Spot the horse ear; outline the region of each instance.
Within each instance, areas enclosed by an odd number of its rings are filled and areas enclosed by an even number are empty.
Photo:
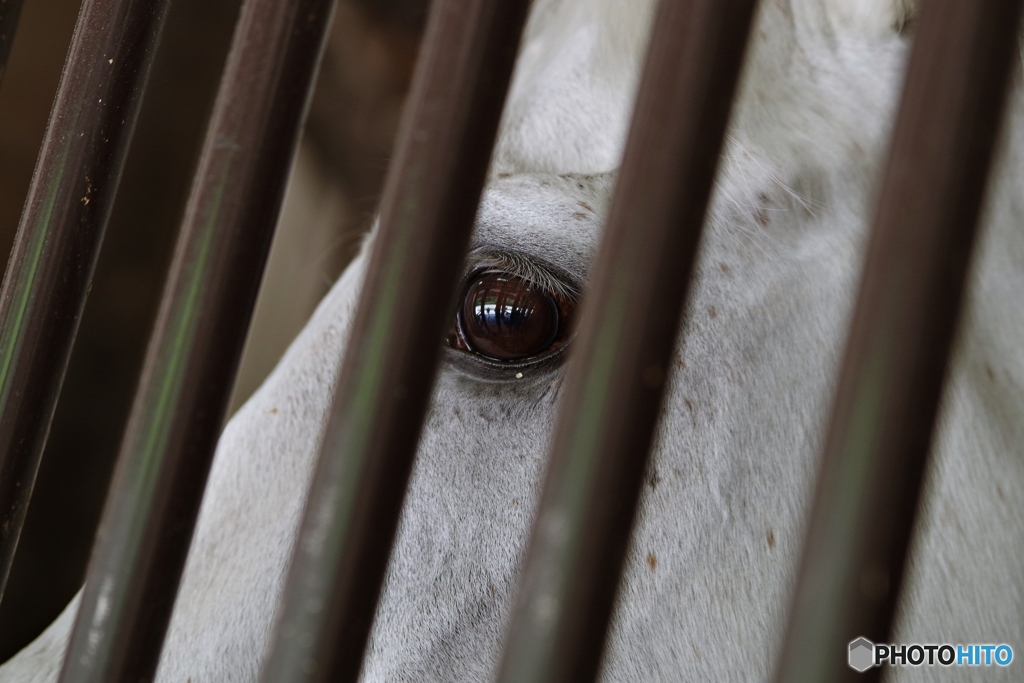
[[[823,0],[829,15],[837,29],[850,31],[880,37],[892,32],[903,34],[912,28],[918,13],[920,0]]]

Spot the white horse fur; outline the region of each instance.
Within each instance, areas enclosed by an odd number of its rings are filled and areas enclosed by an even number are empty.
[[[825,424],[902,75],[915,7],[907,0],[763,0],[715,194],[665,409],[602,668],[602,681],[767,681],[780,644]],[[512,381],[489,376],[465,351],[446,350],[361,679],[365,681],[486,681],[494,674],[542,476],[563,368],[538,371]],[[898,623],[897,642],[1008,643],[1024,656],[1024,244],[1024,98],[1016,91],[1003,136],[950,379],[946,389],[927,490]],[[156,680],[160,683],[254,683],[264,655],[325,417],[366,263],[368,246],[341,278],[265,384],[229,423],[220,442]],[[530,22],[466,271],[497,259],[573,290],[585,284],[622,148],[653,0],[540,0]],[[0,670],[1,683],[54,682],[77,600],[51,627]],[[1020,680],[1020,662],[1005,668],[900,669],[898,680]]]

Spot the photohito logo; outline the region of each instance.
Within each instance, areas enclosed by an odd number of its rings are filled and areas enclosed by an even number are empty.
[[[962,645],[940,644],[911,644],[907,645],[875,644],[863,637],[849,643],[848,663],[851,668],[862,673],[874,666],[880,666],[887,663],[891,666],[1009,666],[1013,660],[1013,648],[1008,645],[980,644]]]

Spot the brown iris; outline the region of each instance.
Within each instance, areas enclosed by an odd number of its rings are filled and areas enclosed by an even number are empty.
[[[460,306],[457,338],[452,339],[452,345],[498,361],[518,361],[542,354],[552,348],[564,335],[559,304],[552,295],[521,278],[507,273],[486,272],[474,276],[470,281]]]

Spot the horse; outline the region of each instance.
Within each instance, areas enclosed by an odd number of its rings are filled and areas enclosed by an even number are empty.
[[[910,0],[762,0],[757,17],[717,179],[656,439],[601,666],[602,681],[767,681],[781,643],[835,379],[918,6]],[[464,272],[463,300],[439,372],[361,674],[362,681],[481,681],[494,676],[545,468],[548,440],[572,338],[571,320],[588,278],[622,151],[654,0],[537,0],[529,19]],[[937,430],[896,626],[895,642],[993,642],[1024,646],[1024,343],[1024,232],[1024,95],[1013,89]],[[159,683],[254,683],[266,654],[316,455],[367,261],[372,234],[264,384],[226,426],[219,444],[155,680]],[[473,320],[473,292],[499,281],[558,324],[525,339]],[[56,679],[78,599],[42,635],[0,669],[1,683],[50,683]],[[891,671],[897,681],[925,680],[929,670],[906,667]],[[1013,680],[1013,666],[985,669],[986,680]],[[523,368],[512,378],[493,367],[511,357]],[[943,670],[944,680],[969,680],[970,668]]]

